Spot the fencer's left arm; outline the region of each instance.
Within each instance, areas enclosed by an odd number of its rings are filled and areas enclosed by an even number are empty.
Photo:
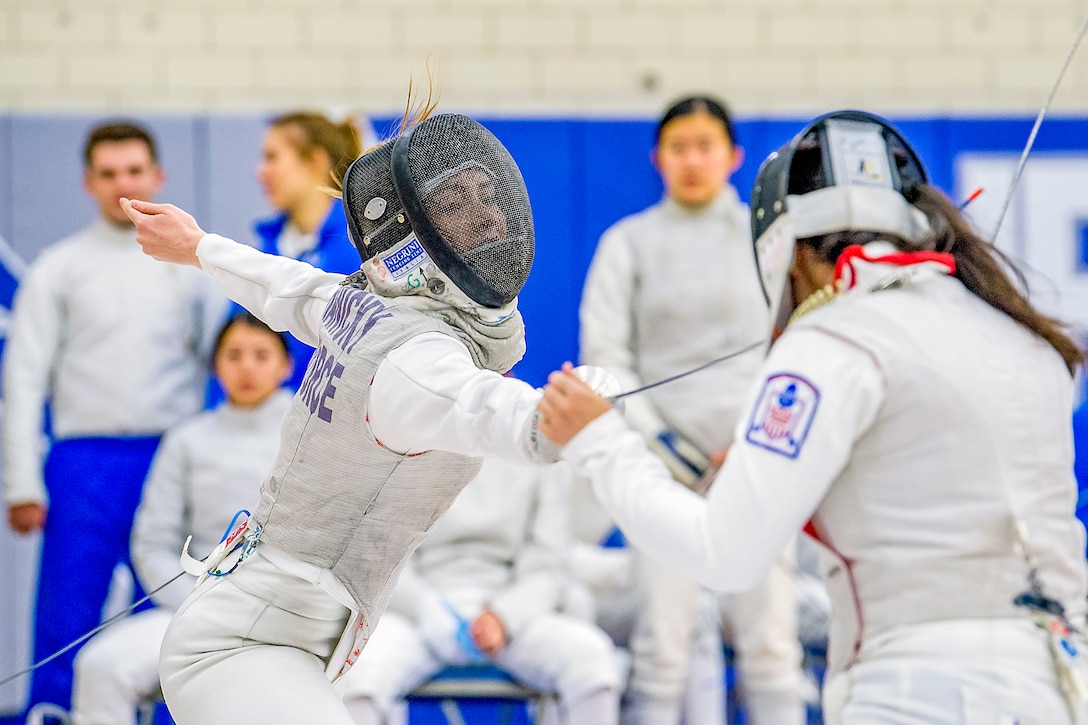
[[[882,371],[865,351],[811,329],[792,330],[775,345],[751,394],[749,410],[739,421],[733,446],[706,499],[674,482],[661,460],[648,451],[640,436],[613,410],[595,419],[563,448],[562,455],[591,477],[598,498],[614,517],[624,534],[640,549],[715,589],[742,591],[753,587],[812,515],[849,459],[854,443],[874,422],[885,391]],[[811,345],[813,335],[823,336],[818,350]]]
[[[391,352],[379,366],[371,384],[367,414],[372,433],[387,449],[406,454],[441,450],[477,457],[494,456],[516,462],[547,462],[551,447],[535,437],[533,422],[540,391],[521,381],[477,368],[465,346],[450,336],[435,331],[416,336]]]
[[[572,537],[570,525],[570,497],[571,473],[567,465],[558,465],[536,469],[536,474],[534,507],[524,542],[514,562],[514,573],[512,581],[489,601],[488,606],[502,621],[508,636],[515,637],[527,625],[542,614],[556,609],[568,575],[568,555]]]

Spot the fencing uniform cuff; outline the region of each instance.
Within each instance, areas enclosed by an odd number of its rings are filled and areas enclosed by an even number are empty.
[[[561,450],[561,457],[577,466],[591,456],[599,451],[600,446],[606,445],[616,437],[625,434],[635,435],[628,426],[621,413],[613,408],[592,421],[568,442]]]

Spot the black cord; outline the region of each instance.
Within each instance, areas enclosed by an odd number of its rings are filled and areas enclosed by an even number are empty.
[[[641,393],[650,389],[672,382],[743,354],[764,345],[768,341],[764,339],[750,344],[736,351],[715,359],[689,370],[641,387],[606,398],[610,402],[614,402],[629,396]]]
[[[143,597],[124,610],[104,621],[99,625],[54,653],[25,669],[7,677],[0,681],[0,687],[32,672],[77,646],[130,613],[157,593],[187,574],[183,571],[178,574]]]

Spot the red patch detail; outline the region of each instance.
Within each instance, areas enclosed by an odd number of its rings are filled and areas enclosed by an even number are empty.
[[[856,275],[852,262],[857,259],[873,263],[883,263],[901,266],[908,266],[928,262],[934,262],[948,268],[950,274],[954,275],[956,271],[955,259],[951,254],[931,251],[900,252],[874,257],[868,256],[861,245],[849,245],[840,255],[835,264],[834,279],[836,283],[843,279],[847,269],[850,269],[850,277],[846,289],[852,288],[856,279]]]
[[[824,538],[816,527],[813,519],[809,519],[803,527],[803,532],[822,545],[842,562],[846,572],[854,604],[857,621],[857,635],[853,645],[853,650],[850,658],[844,666],[844,670],[849,669],[855,663],[860,652],[864,629],[864,620],[860,601],[851,563]]]

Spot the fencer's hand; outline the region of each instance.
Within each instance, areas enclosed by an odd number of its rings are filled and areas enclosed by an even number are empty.
[[[477,648],[485,654],[492,657],[498,654],[507,645],[507,637],[505,628],[500,618],[492,611],[486,610],[477,617],[470,627],[471,636]]]
[[[145,253],[157,260],[200,267],[196,253],[197,245],[206,234],[190,214],[171,204],[160,204],[144,201],[122,198],[120,201],[122,208],[136,226],[137,240]]]
[[[611,407],[610,403],[596,393],[577,376],[571,363],[566,361],[560,370],[550,374],[538,407],[540,416],[539,429],[551,442],[560,447],[565,446],[570,440],[593,420],[607,412]]]
[[[31,534],[43,530],[47,513],[46,507],[39,503],[31,502],[27,503],[9,505],[8,520],[10,528],[15,532],[22,535]]]

